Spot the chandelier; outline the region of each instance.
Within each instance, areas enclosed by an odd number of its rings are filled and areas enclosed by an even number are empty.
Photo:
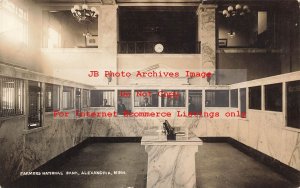
[[[73,15],[79,23],[90,23],[94,21],[98,16],[99,14],[98,10],[94,7],[89,8],[87,4],[84,1],[84,4],[82,6],[78,5],[74,5],[74,7],[70,9]]]
[[[228,20],[230,27],[230,32],[229,30],[228,34],[230,37],[234,37],[235,36],[235,32],[233,30],[234,24],[236,24],[237,20],[239,17],[243,17],[247,14],[250,13],[250,9],[249,9],[248,5],[243,5],[237,4],[234,6],[229,5],[226,10],[225,8],[222,12],[223,16]]]
[[[239,4],[236,4],[235,7],[231,6],[228,6],[227,11],[225,8],[222,13],[223,13],[224,16],[228,18],[228,17],[237,16],[242,16],[248,13],[250,13],[250,10],[248,6],[246,5],[243,6]]]

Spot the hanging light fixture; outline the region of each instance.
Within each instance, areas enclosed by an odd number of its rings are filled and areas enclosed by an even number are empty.
[[[249,9],[248,5],[243,5],[237,4],[234,6],[231,5],[226,8],[228,9],[224,9],[222,12],[223,16],[228,20],[230,27],[230,32],[229,30],[228,34],[232,39],[236,34],[233,29],[235,23],[239,17],[243,17],[249,13],[250,13],[250,9]]]
[[[230,32],[227,33],[231,38],[235,37],[236,33],[231,29]]]
[[[74,5],[74,7],[70,9],[73,15],[77,20],[80,23],[85,23],[89,22],[90,23],[94,21],[98,16],[99,14],[98,10],[94,7],[89,8],[85,1],[84,1],[82,5]]]
[[[248,13],[250,13],[250,9],[249,9],[248,5],[245,5],[243,6],[239,4],[236,4],[234,8],[234,6],[228,6],[226,10],[225,8],[222,13],[223,13],[223,15],[227,18],[235,16],[242,16]]]
[[[84,37],[87,38],[92,36],[93,35],[89,32],[88,25],[87,23],[86,26],[86,32],[84,33],[83,34]]]

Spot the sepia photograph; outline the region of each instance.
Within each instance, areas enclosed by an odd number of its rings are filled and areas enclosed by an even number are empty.
[[[0,0],[0,188],[218,188],[300,188],[300,0]]]

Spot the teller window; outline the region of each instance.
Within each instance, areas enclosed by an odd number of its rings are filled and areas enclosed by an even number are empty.
[[[189,91],[188,106],[188,111],[189,113],[194,112],[201,112],[202,110],[202,91],[200,90],[191,90]]]
[[[205,93],[205,107],[229,107],[229,90],[206,90]]]
[[[117,111],[118,115],[124,115],[124,113],[129,112],[133,111],[132,110],[132,105],[131,90],[118,90],[117,101]]]
[[[185,90],[163,90],[159,92],[159,97],[161,97],[161,106],[164,107],[185,107]]]
[[[137,107],[158,107],[158,90],[135,90],[134,93],[134,106]]]
[[[93,107],[113,107],[114,105],[114,91],[112,90],[91,90],[90,93],[90,99],[91,103],[90,106]]]

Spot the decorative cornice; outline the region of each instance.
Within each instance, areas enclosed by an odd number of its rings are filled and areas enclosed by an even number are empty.
[[[205,11],[207,9],[216,9],[218,6],[214,4],[200,4],[197,9],[197,11],[196,12],[198,16],[200,14],[198,13]]]

